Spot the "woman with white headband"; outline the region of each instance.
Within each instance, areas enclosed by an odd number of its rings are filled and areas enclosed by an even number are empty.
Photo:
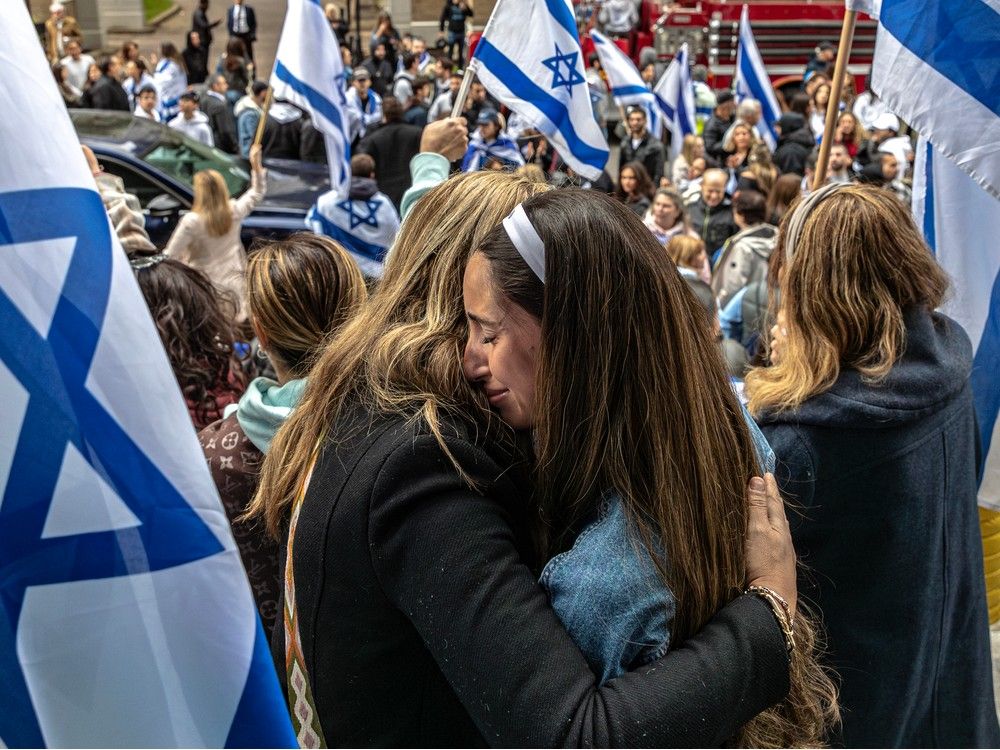
[[[834,685],[815,662],[813,621],[796,603],[795,591],[749,584],[742,534],[751,512],[742,489],[767,461],[768,447],[734,394],[699,305],[659,245],[637,217],[613,200],[586,191],[566,190],[537,195],[520,206],[482,242],[465,269],[464,298],[470,326],[465,369],[509,425],[533,433],[535,500],[543,513],[547,563],[540,577],[556,612],[602,682],[612,680],[677,648],[744,589],[757,594],[771,606],[786,632],[793,667],[789,699],[747,722],[732,738],[740,747],[799,747],[820,745],[837,711]]]
[[[779,478],[791,501],[804,510],[792,526],[796,547],[811,570],[800,587],[823,612],[831,663],[842,679],[843,724],[834,744],[847,747],[999,747],[1000,735],[994,703],[982,542],[977,511],[977,472],[983,470],[978,443],[989,440],[989,431],[978,436],[970,380],[998,378],[998,364],[980,351],[974,364],[969,338],[956,322],[935,311],[947,294],[948,279],[928,249],[906,206],[883,189],[854,185],[831,185],[811,194],[784,217],[774,256],[782,263],[775,279],[782,291],[770,348],[771,367],[754,370],[745,378],[749,404],[785,469]]]
[[[469,255],[517,204],[548,188],[512,174],[481,172],[456,176],[422,196],[405,220],[376,291],[356,317],[342,328],[314,365],[301,404],[275,436],[265,462],[254,507],[283,542],[285,609],[273,641],[301,745],[410,746],[718,746],[730,739],[745,722],[786,695],[790,679],[788,648],[777,601],[740,593],[750,581],[773,590],[795,608],[794,554],[777,491],[752,490],[752,522],[733,529],[741,549],[745,539],[747,567],[731,597],[710,612],[652,666],[602,683],[554,613],[541,586],[540,527],[524,458],[525,436],[499,421],[482,393],[463,378],[461,359],[466,329],[461,280]],[[754,467],[745,461],[746,475],[731,483],[739,506]],[[601,412],[602,403],[577,404],[580,416]],[[638,218],[633,218],[649,241],[666,257]]]

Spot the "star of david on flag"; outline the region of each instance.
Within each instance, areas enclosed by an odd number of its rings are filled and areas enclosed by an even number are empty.
[[[71,123],[49,75],[24,5],[16,5],[0,16],[0,74],[9,108],[0,125],[0,283],[0,395],[7,411],[0,427],[0,719],[0,746],[293,746],[294,738],[246,577],[170,366],[85,162]]]
[[[553,72],[553,80],[550,88],[555,89],[563,86],[570,92],[573,86],[586,82],[583,76],[577,69],[578,52],[563,53],[557,44],[555,48],[555,56],[542,60],[543,64]]]
[[[352,230],[363,224],[365,224],[377,229],[379,225],[377,221],[376,215],[380,205],[380,201],[370,200],[356,201],[347,199],[337,203],[337,207],[346,212],[349,218],[350,228]],[[367,213],[363,214],[359,207],[363,205]]]
[[[492,95],[545,136],[569,167],[588,180],[599,179],[608,160],[609,151],[606,139],[595,117],[588,86],[584,74],[578,33],[571,0],[504,0],[495,5],[469,66]]]

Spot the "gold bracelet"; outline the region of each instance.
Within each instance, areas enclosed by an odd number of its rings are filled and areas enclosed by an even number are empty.
[[[793,630],[793,623],[787,601],[772,589],[766,587],[753,585],[749,587],[745,593],[757,595],[769,604],[786,640],[786,647],[789,653],[793,652],[795,645]]]

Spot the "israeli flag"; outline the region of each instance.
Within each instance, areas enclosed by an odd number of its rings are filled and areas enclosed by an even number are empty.
[[[1000,279],[1000,106],[1000,5],[994,0],[883,0],[879,2],[850,2],[847,8],[866,12],[879,21],[872,75],[873,90],[898,114],[920,133],[914,172],[914,214],[940,264],[952,278],[954,289],[942,310],[961,323],[971,338],[975,352],[972,382],[982,445],[980,504],[1000,511]]]
[[[671,154],[676,157],[680,152],[685,135],[696,133],[694,93],[690,72],[688,43],[684,43],[655,86],[653,92],[664,121],[671,134]]]
[[[890,109],[923,136],[991,195],[1000,198],[1000,21],[1000,0],[848,0],[847,8],[865,12],[879,21],[872,70],[872,89]]]
[[[502,134],[492,141],[486,142],[477,129],[470,139],[468,148],[462,163],[462,171],[468,172],[477,171],[483,168],[490,159],[495,159],[507,166],[514,167],[522,166],[525,161],[516,143],[506,135]]]
[[[376,279],[382,276],[386,254],[393,243],[400,226],[400,218],[390,199],[380,191],[368,198],[344,198],[335,191],[330,191],[320,197],[307,215],[306,222],[314,232],[328,236],[341,244],[353,257],[364,274]]]
[[[759,51],[749,22],[748,5],[742,7],[739,31],[739,42],[734,83],[735,97],[738,103],[748,98],[758,100],[761,105],[761,120],[757,126],[760,135],[772,152],[777,146],[777,136],[774,125],[781,116],[781,110]]]
[[[607,142],[595,118],[590,99],[571,0],[499,0],[476,48],[471,65],[489,92],[546,136],[566,163],[577,173],[591,180],[599,178],[608,160],[609,152]]]
[[[980,504],[1000,511],[1000,344],[1000,200],[989,192],[922,136],[917,149],[913,182],[914,215],[938,261],[952,279],[954,287],[941,310],[962,325],[972,340],[975,356],[971,380],[982,446]],[[1000,85],[995,95],[1000,102]]]
[[[649,88],[631,59],[610,39],[596,31],[591,30],[590,34],[603,69],[606,75],[613,99],[621,108],[633,105],[641,106],[647,113],[648,130],[654,138],[661,138],[664,125],[653,91]]]
[[[289,101],[310,113],[314,127],[324,134],[331,177],[331,187],[345,197],[350,187],[350,121],[346,112],[347,104],[344,90],[345,74],[339,45],[319,3],[314,0],[288,0],[287,13],[278,46],[270,82],[274,97]]]
[[[0,747],[295,747],[295,740],[245,572],[174,376],[126,257],[115,236],[24,4],[11,2],[0,15],[0,144],[0,342],[0,493]]]

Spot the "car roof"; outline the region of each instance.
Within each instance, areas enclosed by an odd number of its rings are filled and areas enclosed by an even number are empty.
[[[146,119],[134,117],[131,113],[102,110],[70,109],[70,116],[80,138],[91,144],[97,143],[132,153],[141,158],[159,144],[166,142],[178,145],[183,141],[182,136],[165,125]]]

